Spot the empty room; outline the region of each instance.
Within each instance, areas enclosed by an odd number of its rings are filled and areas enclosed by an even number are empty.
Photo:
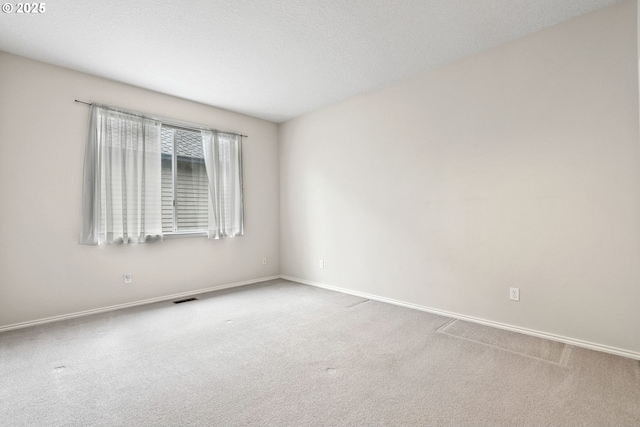
[[[4,2],[0,21],[0,426],[640,426],[640,122],[638,0],[337,0],[83,2],[60,0],[42,3]]]

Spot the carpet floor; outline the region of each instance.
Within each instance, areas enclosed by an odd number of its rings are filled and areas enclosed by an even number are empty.
[[[199,295],[198,300],[180,304],[165,302],[0,333],[0,426],[11,426],[640,426],[640,365],[638,361],[458,321],[444,317],[277,279],[271,282]]]

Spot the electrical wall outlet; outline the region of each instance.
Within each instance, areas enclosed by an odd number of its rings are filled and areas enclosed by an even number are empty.
[[[319,267],[322,269],[324,269],[324,260],[320,260],[319,263]]]
[[[132,283],[132,273],[125,273],[123,274],[124,282],[125,284],[129,284]]]
[[[520,297],[519,296],[519,288],[510,288],[510,300],[515,301],[519,301]]]
[[[265,265],[267,265],[267,259],[265,256],[262,260],[262,264]]]

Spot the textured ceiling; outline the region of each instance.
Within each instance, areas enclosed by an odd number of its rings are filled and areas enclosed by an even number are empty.
[[[618,0],[218,0],[195,0],[184,2],[173,0],[107,0],[92,2],[57,0],[46,3],[46,12],[39,15],[0,13],[0,50],[276,122],[281,122],[357,94],[375,89],[424,71],[476,53],[613,3]]]

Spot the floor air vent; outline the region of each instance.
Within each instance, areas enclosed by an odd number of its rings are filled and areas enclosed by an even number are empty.
[[[173,301],[174,304],[179,304],[183,303],[197,300],[197,298],[193,297],[194,298],[190,298],[179,300]]]

